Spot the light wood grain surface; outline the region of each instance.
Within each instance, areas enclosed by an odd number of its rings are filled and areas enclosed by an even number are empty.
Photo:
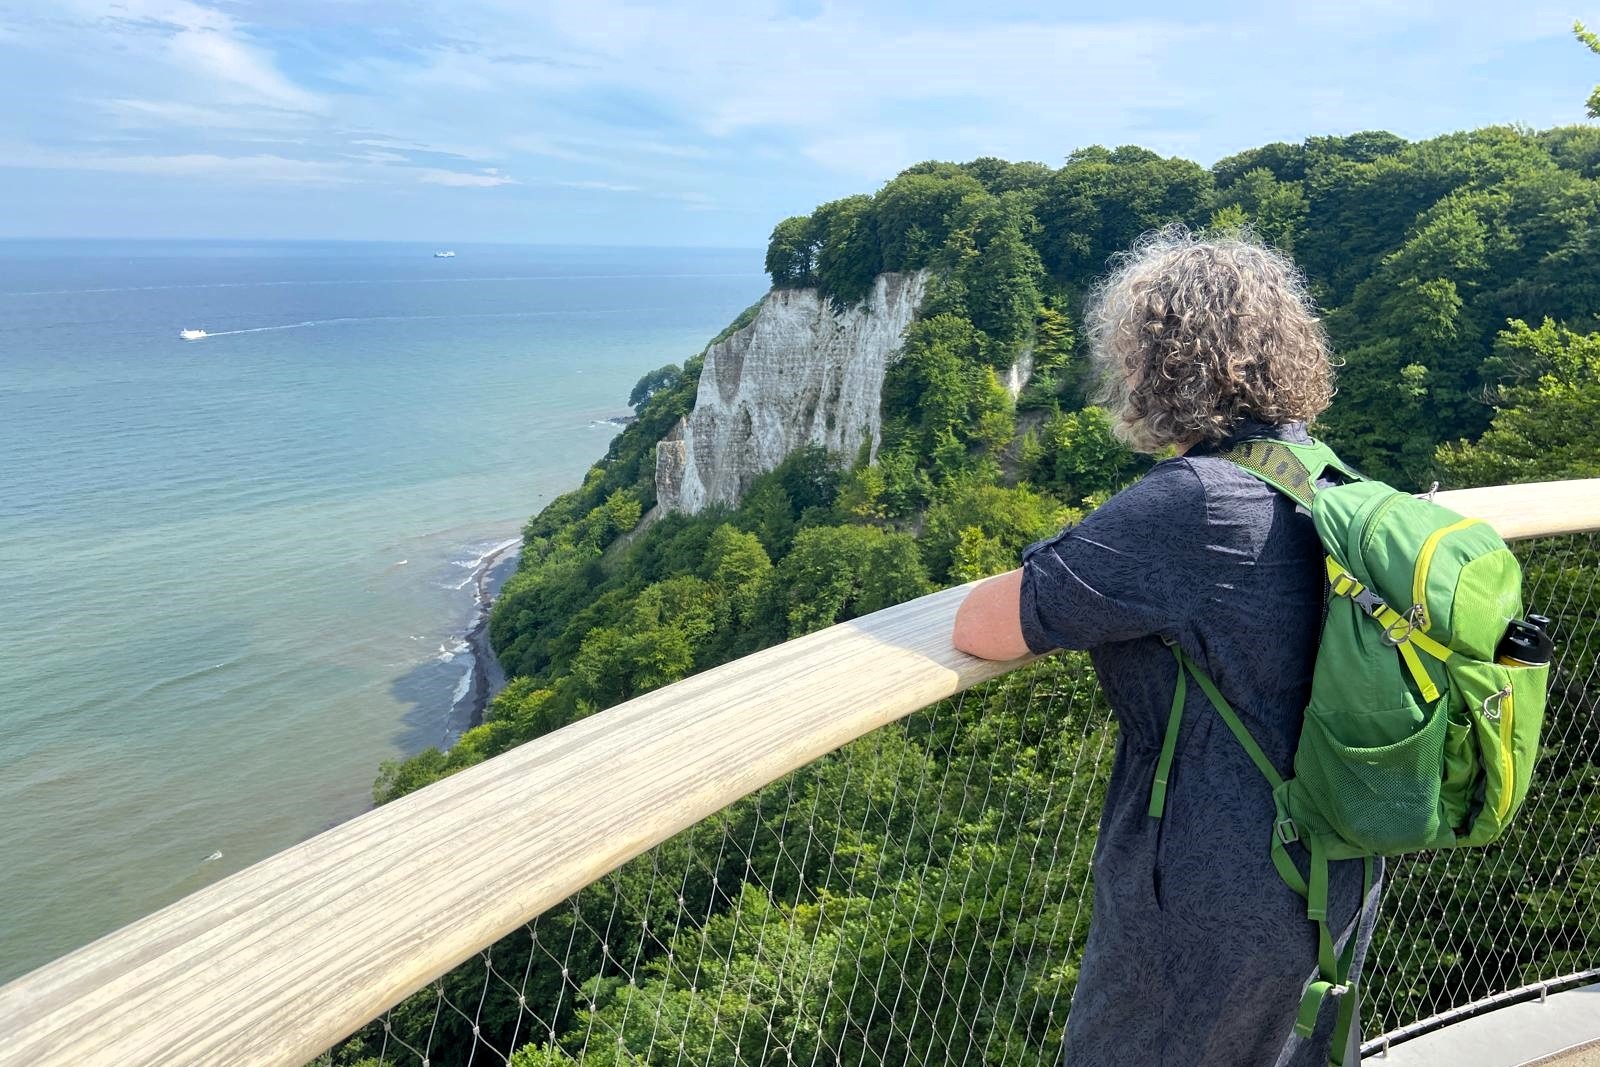
[[[1459,490],[1438,493],[1435,498],[1437,502],[1463,515],[1486,519],[1508,540],[1590,531],[1598,527],[1597,514],[1600,510],[1600,478]]]
[[[456,964],[641,852],[777,778],[886,723],[1019,665],[978,661],[952,650],[948,636],[963,587],[938,593],[756,653],[600,713],[327,831],[0,988],[0,1067],[135,1067],[139,1065],[300,1065]],[[1510,537],[1600,529],[1600,479],[1438,495],[1440,503],[1489,520]]]

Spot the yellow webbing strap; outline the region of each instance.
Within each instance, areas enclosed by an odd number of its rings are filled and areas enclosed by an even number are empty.
[[[1440,693],[1413,646],[1408,640],[1398,644],[1399,651],[1415,681],[1425,701],[1429,703],[1435,702],[1439,699]]]
[[[1328,578],[1336,595],[1354,598],[1364,592],[1366,587],[1361,583],[1331,555],[1326,555],[1325,562]]]
[[[1424,699],[1430,703],[1439,699],[1439,690],[1417,653],[1418,647],[1442,663],[1452,655],[1452,651],[1414,627],[1409,620],[1385,604],[1378,607],[1371,615],[1391,635],[1401,631],[1405,635],[1395,642],[1396,647]],[[1329,554],[1326,558],[1326,570],[1334,594],[1355,599],[1365,591],[1365,587]]]
[[[1417,629],[1409,635],[1408,642],[1417,646],[1442,663],[1453,655],[1453,651]]]

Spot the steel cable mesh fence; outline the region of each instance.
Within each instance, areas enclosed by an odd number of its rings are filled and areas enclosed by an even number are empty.
[[[640,856],[412,996],[321,1059],[339,1065],[594,1064],[838,1064],[1055,1063],[1089,914],[1089,862],[1116,733],[1084,656],[1054,657],[928,708],[802,768]]]
[[[884,728],[774,783],[640,856],[410,997],[318,1060],[339,1067],[386,1065],[633,1065],[1056,1064],[1090,914],[1090,857],[1115,743],[1115,727],[1085,657],[1069,653],[1038,663]],[[1514,829],[1499,846],[1395,861],[1367,977],[1366,1032],[1377,1033],[1534,980],[1600,966],[1600,742],[1596,574],[1600,541],[1588,534],[1521,545],[1531,604],[1557,619],[1559,650],[1537,782]]]

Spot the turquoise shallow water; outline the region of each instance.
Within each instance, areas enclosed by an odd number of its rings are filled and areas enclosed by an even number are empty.
[[[378,761],[446,740],[460,727],[461,633],[472,618],[472,567],[603,453],[632,382],[647,369],[686,358],[765,289],[758,252],[464,247],[444,261],[420,245],[0,242],[0,902],[1,981],[364,809]],[[177,339],[185,327],[213,334],[195,343]]]

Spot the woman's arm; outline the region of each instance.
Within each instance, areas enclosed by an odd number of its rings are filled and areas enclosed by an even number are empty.
[[[987,579],[973,588],[957,610],[952,641],[958,650],[988,660],[1012,660],[1030,655],[1031,651],[1023,637],[1020,618],[1020,599],[1022,572],[1018,569]]]

